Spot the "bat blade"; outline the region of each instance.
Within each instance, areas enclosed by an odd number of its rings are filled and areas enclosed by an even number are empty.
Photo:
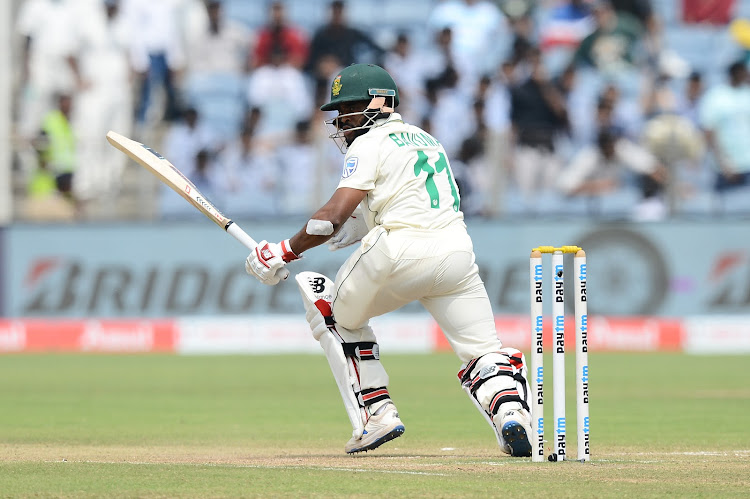
[[[109,143],[148,170],[190,203],[207,217],[226,231],[232,225],[232,220],[222,214],[196,187],[185,175],[170,162],[156,151],[145,145],[115,132],[109,131],[106,136]]]
[[[106,136],[109,143],[148,170],[190,203],[197,209],[253,252],[257,246],[257,242],[229,218],[224,215],[209,201],[205,197],[186,176],[162,155],[145,145],[115,132],[109,131]],[[289,271],[285,268],[281,268],[276,274],[283,279],[288,279]]]

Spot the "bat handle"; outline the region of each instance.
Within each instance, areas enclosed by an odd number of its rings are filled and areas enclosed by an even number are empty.
[[[247,248],[253,252],[257,246],[257,242],[250,236],[236,223],[232,222],[226,229],[227,232]],[[281,279],[286,280],[289,275],[288,269],[282,268],[276,273]]]

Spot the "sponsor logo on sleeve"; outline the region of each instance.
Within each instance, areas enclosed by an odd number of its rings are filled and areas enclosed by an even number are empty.
[[[358,157],[351,157],[346,160],[342,173],[342,178],[347,178],[351,176],[356,170],[358,163]]]

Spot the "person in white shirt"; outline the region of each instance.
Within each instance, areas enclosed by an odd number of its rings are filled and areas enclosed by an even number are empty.
[[[279,175],[279,165],[272,151],[267,147],[259,146],[250,128],[245,127],[238,138],[229,142],[218,156],[218,179],[222,190],[221,199],[225,210],[237,217],[244,216],[252,217],[271,216],[279,213],[279,195],[280,179],[285,177]]]
[[[72,0],[29,0],[21,4],[16,23],[16,31],[23,37],[21,58],[22,68],[20,87],[22,91],[20,102],[18,132],[29,140],[38,133],[44,115],[56,107],[56,94],[74,94],[78,83],[75,72],[69,61],[69,57],[74,49],[77,4]]]
[[[279,211],[285,215],[305,215],[316,208],[319,183],[321,175],[317,168],[318,158],[309,121],[299,121],[295,127],[295,134],[294,139],[291,143],[283,145],[275,149],[274,154],[279,170],[274,172],[275,176],[285,180],[279,184],[280,194]]]
[[[476,129],[476,122],[474,114],[467,112],[472,106],[471,94],[464,91],[460,85],[460,77],[453,67],[448,67],[443,75],[432,83],[428,89],[428,98],[432,105],[429,113],[425,119],[425,124],[429,124],[429,132],[439,140],[449,156],[453,157],[458,154],[462,143],[468,137],[472,136]],[[461,115],[461,119],[455,118]]]
[[[597,143],[585,147],[575,154],[558,179],[558,188],[564,194],[571,197],[586,197],[595,203],[594,208],[600,210],[605,202],[614,205],[632,201],[637,201],[631,208],[631,215],[638,218],[643,218],[643,209],[647,206],[650,213],[664,213],[663,200],[657,195],[665,179],[664,168],[656,157],[645,148],[626,138],[615,128],[603,128],[598,135]],[[650,187],[643,192],[643,199],[638,200],[632,195],[636,190],[637,182]]]
[[[601,196],[623,187],[622,175],[631,172],[659,177],[661,171],[658,159],[647,150],[621,135],[615,130],[605,128],[599,132],[597,143],[581,149],[572,159],[559,178],[558,186],[562,192],[568,195],[578,195]]]
[[[462,75],[461,85],[467,92],[471,92],[482,75],[490,73],[507,54],[511,39],[508,20],[495,2],[484,0],[449,0],[437,4],[427,19],[428,26],[437,32],[446,27],[452,30],[452,49],[456,68]]]
[[[187,71],[188,79],[192,75],[211,75],[242,76],[248,72],[248,60],[253,41],[252,32],[241,23],[230,18],[225,13],[222,0],[207,0],[195,14],[197,26],[188,32],[186,37]]]
[[[251,110],[249,123],[255,130],[255,135],[259,140],[276,145],[287,142],[292,138],[297,121],[309,119],[312,105],[312,93],[302,71],[289,64],[288,55],[283,48],[279,47],[271,54],[271,63],[257,68],[250,76],[247,87],[247,99]]]
[[[498,338],[488,294],[478,273],[473,247],[460,210],[460,195],[442,144],[422,129],[404,122],[394,109],[399,103],[398,88],[389,73],[373,64],[354,64],[343,69],[332,81],[330,100],[320,110],[339,112],[329,123],[334,128],[330,137],[346,152],[339,186],[329,201],[312,216],[307,225],[295,235],[276,244],[262,240],[246,260],[246,271],[264,284],[277,285],[287,270],[283,268],[305,251],[327,242],[333,248],[345,247],[361,240],[361,244],[341,267],[334,281],[313,272],[302,272],[296,278],[302,292],[311,329],[326,354],[354,429],[345,449],[347,453],[365,452],[402,435],[405,428],[387,389],[389,378],[381,362],[376,336],[369,324],[370,319],[418,300],[436,320],[463,365],[459,373],[460,384],[493,429],[502,451],[513,456],[531,456],[528,392],[523,353],[503,346]]]
[[[383,66],[389,73],[394,75],[402,95],[406,97],[405,101],[408,101],[408,106],[403,105],[407,102],[402,103],[402,107],[407,107],[399,113],[407,120],[418,121],[422,117],[427,106],[424,93],[424,82],[425,78],[424,63],[420,54],[413,50],[408,34],[400,32],[393,47],[384,56]]]
[[[127,163],[127,158],[101,139],[110,129],[128,135],[132,132],[133,114],[131,71],[129,60],[129,41],[133,36],[119,11],[120,0],[79,0],[86,4],[77,17],[78,33],[74,58],[81,82],[81,88],[77,96],[73,117],[73,126],[79,140],[78,145],[79,164],[74,187],[80,199],[92,199],[117,188],[119,178]]]
[[[171,125],[164,138],[161,149],[170,160],[185,176],[198,185],[193,177],[200,176],[203,182],[210,178],[211,192],[215,192],[219,187],[217,169],[214,154],[219,147],[219,143],[214,133],[203,121],[198,111],[194,107],[189,107],[182,112],[182,119]],[[191,218],[195,211],[170,189],[172,188],[161,182],[159,187],[160,205],[160,216],[164,218],[174,217]],[[202,191],[209,199],[213,199],[210,193]]]
[[[136,122],[141,128],[150,118],[154,89],[160,86],[164,88],[166,96],[164,118],[171,120],[176,119],[179,113],[177,78],[178,73],[183,70],[186,63],[185,50],[182,37],[183,15],[187,4],[187,0],[123,0],[122,13],[136,36],[132,36],[131,53],[131,63],[138,76],[140,88],[136,110]],[[158,115],[155,120],[159,120],[163,117]]]
[[[189,107],[183,111],[181,120],[171,125],[165,136],[162,148],[166,157],[170,158],[174,165],[187,175],[195,169],[195,157],[200,150],[217,150],[219,145],[216,136],[212,131],[203,121],[197,109]]]
[[[718,169],[715,188],[718,192],[723,193],[734,188],[750,185],[750,122],[750,86],[748,82],[749,75],[746,61],[734,61],[727,70],[727,82],[719,83],[709,88],[701,100],[698,109],[699,122],[704,131],[706,140]]]

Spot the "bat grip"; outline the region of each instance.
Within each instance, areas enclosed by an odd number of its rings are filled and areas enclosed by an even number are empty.
[[[239,226],[237,223],[232,222],[226,229],[227,232],[247,248],[253,252],[257,246],[257,242],[243,230]],[[286,280],[289,276],[289,272],[287,268],[282,268],[276,273],[281,279]]]

